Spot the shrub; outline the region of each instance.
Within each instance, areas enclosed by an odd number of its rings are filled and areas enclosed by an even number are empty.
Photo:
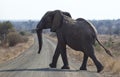
[[[19,43],[22,42],[22,38],[18,33],[14,32],[10,32],[7,36],[8,44],[10,46],[14,46]]]
[[[95,50],[99,52],[101,51],[101,47],[96,41],[95,46]]]
[[[6,36],[9,32],[9,31],[13,30],[12,31],[14,30],[13,27],[12,23],[8,21],[0,23],[0,38],[2,41],[5,40]]]
[[[26,33],[22,31],[20,33],[23,37]]]
[[[113,45],[113,39],[111,38],[109,38],[108,41],[104,42],[104,45],[107,47],[112,47]]]
[[[7,36],[8,45],[10,46],[14,46],[19,43],[27,42],[28,40],[29,39],[25,36],[22,36],[16,32],[10,32]]]

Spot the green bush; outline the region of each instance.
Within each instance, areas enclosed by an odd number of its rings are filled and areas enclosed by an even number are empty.
[[[26,33],[24,31],[21,31],[20,33],[23,37]]]

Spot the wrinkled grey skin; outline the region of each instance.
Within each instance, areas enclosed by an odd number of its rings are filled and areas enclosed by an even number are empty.
[[[42,31],[43,29],[47,29],[50,28],[52,32],[56,32],[57,36],[58,42],[53,58],[52,62],[49,66],[52,68],[56,68],[57,61],[60,54],[61,54],[63,62],[64,65],[63,65],[62,69],[69,69],[68,59],[67,58],[66,45],[70,46],[73,49],[78,51],[82,51],[84,53],[84,57],[83,62],[80,68],[80,70],[87,70],[86,66],[88,58],[89,56],[92,59],[95,64],[97,68],[97,72],[99,72],[103,70],[103,66],[102,65],[97,59],[94,53],[94,50],[93,45],[95,44],[95,40],[97,40],[98,42],[105,50],[110,56],[112,56],[110,52],[99,42],[97,38],[97,32],[93,25],[91,23],[84,19],[80,18],[76,19],[77,20],[72,19],[70,14],[67,12],[63,12],[59,10],[54,10],[56,11],[50,11],[46,13],[38,24],[37,27],[37,32],[39,43],[39,50],[38,52],[39,54],[42,46]]]

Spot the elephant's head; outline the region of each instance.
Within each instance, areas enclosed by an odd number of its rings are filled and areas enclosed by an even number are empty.
[[[43,29],[47,29],[50,28],[52,32],[56,32],[57,28],[58,30],[62,24],[63,19],[63,15],[64,16],[72,17],[71,16],[68,12],[63,12],[59,10],[54,10],[56,11],[49,11],[44,15],[39,23],[38,23],[37,27],[36,31],[37,29],[37,33],[39,45],[39,49],[38,53],[40,53],[42,45],[42,31]]]

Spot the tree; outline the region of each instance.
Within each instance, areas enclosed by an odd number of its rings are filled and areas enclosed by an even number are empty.
[[[120,35],[120,28],[116,28],[113,33],[117,35]]]
[[[13,26],[10,21],[8,21],[0,23],[0,39],[2,42],[6,42],[6,38],[8,33],[11,31],[15,31],[13,27]]]

